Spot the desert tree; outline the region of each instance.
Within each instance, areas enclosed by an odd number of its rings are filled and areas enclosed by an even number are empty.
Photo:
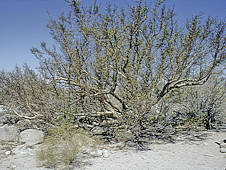
[[[21,118],[32,120],[44,121],[45,123],[53,121],[55,113],[61,108],[65,106],[64,101],[65,95],[60,88],[55,89],[53,85],[50,86],[46,80],[45,80],[37,73],[26,64],[25,63],[21,69],[17,65],[14,70],[10,72],[2,71],[0,73],[0,104],[7,106],[9,110],[14,113]]]
[[[136,138],[140,133],[147,115],[153,114],[152,108],[158,104],[165,97],[176,89],[189,86],[202,85],[208,80],[212,73],[225,59],[225,21],[212,17],[208,17],[205,21],[202,16],[196,15],[187,20],[184,25],[178,24],[176,20],[174,10],[168,8],[164,5],[164,1],[159,0],[150,7],[139,1],[128,9],[120,9],[110,5],[104,8],[98,5],[96,1],[89,7],[83,6],[78,0],[66,0],[70,8],[69,14],[63,14],[54,20],[52,17],[48,25],[50,33],[56,44],[52,47],[48,47],[45,42],[41,43],[41,49],[36,48],[32,48],[32,52],[40,62],[40,71],[43,77],[51,84],[55,87],[63,88],[67,94],[68,107],[75,104],[79,107],[79,112],[91,115],[98,112],[107,113],[116,118],[118,123],[117,127],[124,125],[134,132]]]

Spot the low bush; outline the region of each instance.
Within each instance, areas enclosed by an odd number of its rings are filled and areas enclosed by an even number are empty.
[[[91,137],[90,135],[83,130],[78,129],[74,129],[74,127],[70,124],[63,124],[53,127],[49,130],[47,135],[39,150],[37,152],[37,158],[42,165],[43,166],[49,167],[53,167],[58,164],[63,164],[68,166],[73,160],[75,160],[78,155],[79,154],[88,149],[92,149],[91,150],[96,148],[98,143],[96,138]]]
[[[171,102],[171,112],[168,118],[171,125],[176,126],[198,127],[202,127],[206,129],[210,129],[217,128],[223,124],[225,124],[223,117],[225,116],[225,104],[224,106],[225,98],[225,80],[218,76],[213,77],[204,85],[202,87],[198,86],[191,87],[181,90],[176,96],[172,96],[171,100],[175,99],[176,102]]]

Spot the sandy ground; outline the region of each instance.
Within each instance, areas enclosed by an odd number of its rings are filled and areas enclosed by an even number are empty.
[[[212,170],[226,170],[226,153],[220,153],[218,145],[215,144],[216,141],[220,141],[226,137],[226,132],[217,132],[206,132],[201,135],[181,136],[178,139],[177,143],[159,144],[154,144],[150,145],[150,150],[146,151],[142,151],[130,150],[125,152],[119,151],[115,151],[107,158],[98,158],[90,160],[92,165],[84,169],[91,170],[149,170]]]
[[[0,156],[0,170],[47,170],[46,168],[40,167],[36,160],[35,153],[38,146],[38,145],[33,148],[28,148],[24,145],[18,145],[12,149],[6,148],[1,149]]]
[[[108,152],[107,156],[92,158],[84,161],[89,164],[80,168],[72,167],[69,169],[78,170],[76,169],[95,170],[163,170],[226,170],[226,153],[219,153],[219,146],[214,142],[220,141],[226,138],[226,132],[204,132],[199,134],[195,134],[188,136],[184,135],[184,136],[177,137],[177,142],[173,143],[167,143],[157,144],[158,141],[150,145],[150,150],[144,151],[138,151],[134,149],[124,150],[119,150],[111,148],[112,149],[108,148]],[[39,167],[35,159],[35,151],[38,146],[34,148],[27,148],[23,145],[19,145],[10,150],[10,147],[0,146],[0,170],[45,170],[45,168]],[[65,169],[63,168],[55,168],[58,169]]]

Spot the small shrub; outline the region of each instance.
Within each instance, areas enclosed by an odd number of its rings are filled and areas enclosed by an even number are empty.
[[[74,119],[75,121],[75,115],[79,112],[77,111],[77,107],[76,105],[72,105],[71,107],[64,109],[61,110],[62,114],[57,117],[56,121],[60,123],[73,123]]]
[[[175,126],[179,125],[195,127],[204,127],[205,129],[209,129],[218,128],[225,123],[223,119],[225,113],[224,104],[226,91],[225,86],[225,81],[220,78],[222,77],[211,77],[209,81],[205,85],[186,88],[181,90],[181,94],[175,97],[179,100],[171,104],[171,109],[172,113],[170,118],[171,122],[169,122]]]
[[[75,130],[71,124],[61,124],[52,128],[48,131],[48,134],[37,153],[37,158],[43,166],[50,167],[52,167],[58,164],[62,164],[69,165],[78,155],[80,153],[84,150],[88,148],[92,149],[96,147],[97,143],[95,139],[88,135],[85,131],[81,130]]]

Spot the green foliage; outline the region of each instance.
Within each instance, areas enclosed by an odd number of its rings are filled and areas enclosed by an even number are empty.
[[[77,106],[76,105],[72,105],[68,108],[63,109],[59,112],[62,114],[58,116],[56,120],[57,122],[62,123],[70,123],[70,122],[72,123],[75,119],[76,114],[78,113],[77,108]]]

